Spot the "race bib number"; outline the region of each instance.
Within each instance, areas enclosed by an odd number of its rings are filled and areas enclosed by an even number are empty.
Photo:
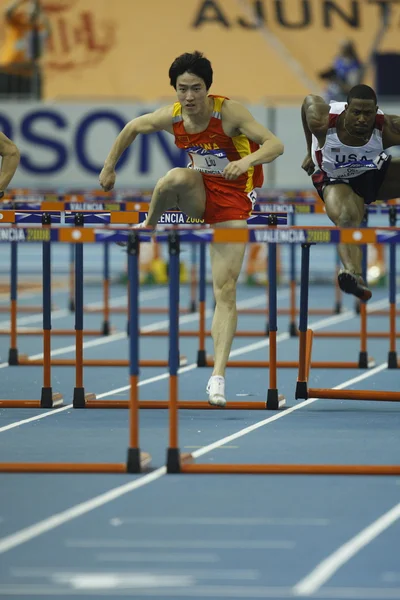
[[[254,207],[256,203],[257,199],[257,194],[255,190],[253,190],[247,194],[247,196],[251,202],[252,204],[252,210],[254,210]]]
[[[382,152],[373,159],[365,159],[350,161],[343,163],[335,163],[335,178],[346,179],[355,177],[371,170],[380,170],[389,157],[385,152]]]
[[[230,163],[224,150],[209,150],[194,147],[186,149],[192,161],[191,167],[196,170],[204,173],[217,175],[221,175],[226,166]]]
[[[385,152],[381,152],[373,161],[376,166],[376,167],[379,171],[387,161],[388,161],[389,157]]]

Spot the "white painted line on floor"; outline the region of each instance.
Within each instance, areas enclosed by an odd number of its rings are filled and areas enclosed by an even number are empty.
[[[166,474],[166,468],[162,467],[146,475],[137,478],[121,486],[119,486],[79,504],[45,519],[5,537],[0,539],[0,554],[8,551],[64,524],[72,520],[106,504],[126,494],[142,487],[157,480],[162,476]]]
[[[105,553],[98,553],[95,557],[98,562],[116,562],[121,563],[125,562],[140,563],[193,563],[197,564],[204,563],[216,563],[220,561],[220,556],[214,553],[178,553],[180,552],[156,553],[152,551],[148,553],[142,552]]]
[[[191,526],[195,525],[202,526],[230,526],[239,527],[243,526],[247,527],[252,526],[303,526],[307,527],[314,526],[326,526],[330,524],[330,520],[323,518],[299,518],[247,517],[243,518],[239,517],[166,517],[115,517],[110,520],[110,525],[117,527],[122,525],[131,524],[161,525],[166,526]]]
[[[101,338],[88,341],[83,343],[83,347],[84,349],[106,345],[113,342],[122,340],[128,337],[126,332],[121,332]],[[162,321],[158,321],[142,327],[142,331],[147,332],[156,331],[166,329],[169,327],[169,319],[163,319]],[[75,352],[76,348],[75,344],[71,344],[51,351],[51,356],[57,356],[68,353]],[[265,301],[265,296],[260,294],[259,296],[251,299],[239,302],[238,305],[249,306],[253,306]],[[199,312],[190,314],[179,317],[179,323],[183,324],[195,321],[199,319]],[[32,360],[38,360],[43,358],[43,353],[34,354],[27,357]],[[4,368],[9,366],[7,362],[0,364],[0,368]],[[206,312],[206,316],[211,316],[213,311],[210,309]],[[287,292],[285,289],[282,293],[281,297],[287,296]]]
[[[189,567],[182,568],[178,567],[162,568],[153,567],[149,570],[146,570],[146,576],[158,576],[169,575],[173,577],[188,576],[198,579],[215,580],[244,580],[253,581],[259,578],[260,572],[254,569],[197,569]],[[143,572],[141,568],[140,572],[133,566],[129,571],[125,570],[98,570],[88,571],[88,569],[72,569],[67,567],[64,569],[52,569],[50,575],[48,569],[38,568],[15,568],[10,570],[13,576],[23,578],[46,578],[50,577],[53,581],[64,581],[77,577],[95,578],[102,575],[113,576],[118,580],[130,575],[134,577]],[[112,585],[110,589],[115,588]]]
[[[400,518],[400,503],[399,503],[380,517],[321,562],[304,578],[293,587],[293,592],[295,596],[309,596],[316,593],[337,571],[360,551],[365,547]]]
[[[67,540],[65,544],[68,548],[105,548],[162,549],[221,549],[232,550],[255,549],[269,549],[292,550],[295,546],[295,542],[291,540],[246,540],[242,539],[210,540],[206,539],[178,540],[174,539],[164,540],[145,540],[123,539],[86,539],[79,539]]]
[[[43,322],[43,314],[37,314],[23,317],[18,315],[17,322],[17,326]],[[141,293],[140,300],[144,300],[159,299],[166,296],[166,290],[159,290],[157,294],[155,290],[146,290]],[[66,309],[56,309],[51,312],[51,319],[54,320],[71,316],[73,317],[74,313]],[[118,307],[127,305],[127,295],[125,294],[110,299],[110,307]],[[103,301],[96,301],[85,304],[86,307],[93,308],[99,308],[103,306]],[[0,329],[10,327],[10,319],[6,320],[0,321]]]
[[[15,428],[47,417],[54,416],[60,413],[72,408],[72,404],[68,404],[68,405],[60,407],[61,408],[51,409],[47,412],[38,414],[38,415],[17,421],[4,426],[0,427],[0,433],[10,430]],[[3,410],[8,410],[7,408]]]
[[[251,343],[231,351],[229,357],[229,359],[269,346],[270,342],[269,338],[267,338],[257,342]],[[320,320],[311,324],[313,329],[318,329],[347,320],[354,317],[354,314],[350,312],[346,312],[339,315]],[[130,390],[130,385],[125,385],[100,394],[96,394],[96,399],[101,399]],[[138,387],[148,382],[154,382],[169,378],[169,373],[163,373],[143,382],[139,382]],[[197,368],[197,363],[193,363],[179,369],[178,373],[182,374]],[[277,343],[291,339],[291,336],[286,332],[277,335],[276,340]]]

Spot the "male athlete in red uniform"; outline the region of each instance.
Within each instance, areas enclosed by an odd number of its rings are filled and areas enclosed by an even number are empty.
[[[353,87],[348,94],[347,102],[332,102],[328,105],[321,97],[312,95],[305,97],[302,108],[302,119],[307,145],[307,154],[301,166],[312,178],[314,185],[325,204],[327,215],[335,225],[342,227],[359,227],[364,217],[364,205],[379,200],[386,200],[400,196],[400,160],[387,155],[384,150],[392,146],[400,145],[400,117],[386,115],[378,108],[376,95],[373,89],[368,86],[360,84]],[[339,254],[344,267],[338,275],[339,286],[344,292],[353,294],[365,301],[370,299],[372,295],[361,276],[362,255],[360,246],[349,244],[339,244]]]
[[[161,215],[167,210],[177,206],[187,215],[194,218],[204,218],[205,222],[216,227],[245,227],[256,198],[255,188],[263,184],[262,164],[271,162],[283,153],[283,145],[270,131],[256,121],[247,109],[237,102],[221,96],[210,96],[208,91],[212,83],[213,73],[210,61],[198,52],[181,54],[172,64],[169,71],[170,82],[177,92],[178,102],[137,118],[128,123],[116,139],[105,162],[100,178],[101,187],[107,191],[113,188],[116,178],[115,167],[124,150],[133,142],[137,135],[163,130],[175,135],[175,145],[186,150],[190,160],[189,168],[174,168],[158,181],[153,193],[144,227],[155,228]],[[225,370],[237,324],[236,297],[236,284],[243,263],[245,244],[227,243],[211,245],[210,249],[213,283],[216,304],[212,327],[212,335],[214,343],[214,370],[207,386],[210,405],[225,407]]]

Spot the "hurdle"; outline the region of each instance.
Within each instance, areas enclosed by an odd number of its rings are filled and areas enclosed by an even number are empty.
[[[264,232],[265,239],[263,240],[268,242],[268,237],[272,242],[275,235],[278,242],[279,238],[284,241],[284,236],[287,236],[289,231],[300,240],[315,239],[317,243],[335,243],[335,236],[337,237],[339,232],[337,228],[323,226],[319,227],[313,226],[306,228],[295,226],[288,229],[281,229],[274,232]],[[362,329],[360,338],[361,342],[361,347],[358,359],[357,361],[313,361],[312,368],[339,368],[348,369],[361,368],[365,369],[375,366],[375,361],[372,357],[368,357],[366,349],[367,338],[366,327],[366,315],[365,306],[361,308],[361,323]],[[267,368],[270,366],[268,361],[255,361],[229,360],[226,367],[241,368]],[[199,334],[198,366],[207,367],[213,367],[213,360],[205,355],[205,337]],[[278,361],[277,368],[293,368],[298,369],[298,360],[293,361]],[[200,333],[203,328],[200,325]]]
[[[166,469],[168,474],[249,474],[300,475],[351,475],[364,476],[368,475],[381,476],[398,476],[400,472],[400,465],[325,464],[196,464],[193,454],[181,453],[178,440],[178,432],[179,406],[177,400],[177,370],[175,364],[170,370],[169,399],[169,444],[167,448]],[[308,375],[311,363],[312,330],[307,330],[308,300],[308,278],[302,275],[308,275],[309,265],[309,255],[310,243],[302,244],[302,269],[300,311],[299,362],[299,379],[296,390],[296,398],[298,398],[299,383],[303,383]],[[341,391],[329,390],[330,396],[323,394],[324,390],[309,389],[309,393],[319,398],[361,399],[377,400],[376,392],[369,394],[356,398],[351,391]],[[383,400],[400,401],[400,393],[388,392],[378,392]],[[177,340],[176,330],[171,338],[170,355],[174,356]],[[360,395],[366,392],[353,392]]]
[[[178,423],[179,403],[178,399],[179,305],[179,270],[179,253],[180,237],[177,231],[173,230],[167,234],[171,264],[170,291],[170,325],[171,331],[169,353],[169,392],[170,400],[167,404],[170,410],[169,437],[169,444],[167,452],[167,473],[204,473],[319,474],[386,475],[400,475],[400,465],[297,465],[293,464],[273,465],[209,465],[193,464],[193,455],[180,453],[178,441]],[[136,293],[130,293],[130,312],[134,317],[131,325],[130,348],[130,428],[130,440],[127,463],[105,464],[46,463],[0,463],[0,472],[71,472],[104,473],[141,472],[149,463],[150,458],[148,454],[142,454],[139,448],[138,409],[140,405],[137,392],[138,376],[138,345],[139,331],[137,319],[138,298]],[[50,242],[54,241],[71,243],[98,242],[105,243],[105,236],[92,230],[78,228],[62,230],[48,228],[41,233],[42,241]],[[132,288],[138,290],[138,255],[139,237],[146,234],[134,230],[129,232],[128,248],[129,260],[129,278]],[[217,230],[206,240],[215,242],[238,241],[237,233],[231,230],[224,234]],[[108,242],[121,240],[120,233],[115,231],[109,232]],[[305,346],[305,355],[309,358],[311,341],[310,336]],[[47,278],[43,269],[44,282],[51,290],[51,282]],[[194,240],[196,236],[185,233],[182,238]],[[24,239],[29,239],[29,229],[23,229]],[[47,305],[51,300],[51,292],[46,299]],[[309,243],[304,245],[309,253]],[[357,231],[358,235],[364,236],[363,232]],[[49,257],[45,257],[44,262],[49,262]],[[233,402],[233,409],[239,403]],[[254,233],[250,237],[254,240]]]
[[[139,372],[138,349],[138,330],[133,320],[129,340],[130,364],[129,375],[130,385],[129,408],[129,439],[126,463],[36,463],[24,462],[16,463],[8,462],[0,463],[0,472],[15,473],[128,473],[136,474],[148,471],[151,465],[151,455],[140,450],[139,441],[139,424],[138,379]],[[44,327],[51,328],[47,318],[51,313],[50,307],[51,295],[51,281],[49,277],[51,235],[43,244],[44,253],[43,264],[43,285]],[[132,284],[138,288],[139,282],[138,255],[133,248],[128,257],[129,277]],[[136,293],[130,295],[130,314],[137,314],[138,305]],[[81,294],[77,294],[77,313],[82,315],[83,299]],[[83,260],[83,253],[78,250],[82,243],[76,242],[77,248],[76,256],[78,264]],[[62,233],[56,231],[52,241],[63,241]],[[83,389],[75,388],[77,399],[81,394]],[[45,352],[45,357],[49,352],[49,346]],[[49,336],[45,337],[49,345]],[[82,283],[78,278],[78,286]],[[11,401],[15,404],[20,401]],[[1,402],[0,407],[5,407]]]
[[[271,211],[284,210],[288,214],[291,226],[296,226],[296,216],[299,214],[324,214],[325,210],[321,202],[318,202],[316,194],[312,193],[294,191],[296,192],[286,192],[277,195],[276,192],[269,194],[262,194],[256,205],[259,210],[264,211]],[[289,247],[290,267],[289,281],[290,301],[289,308],[279,308],[278,314],[283,315],[287,315],[290,317],[289,326],[289,333],[293,338],[298,335],[296,324],[296,319],[300,309],[297,307],[296,296],[297,287],[296,276],[296,248],[294,244]],[[338,314],[342,311],[341,292],[337,282],[337,277],[333,280],[335,292],[335,302],[332,309],[315,307],[310,308],[310,314],[323,316],[326,315]]]
[[[51,219],[49,215],[44,214],[42,218],[43,227],[39,232],[38,240],[42,240],[42,287],[43,309],[43,381],[40,400],[0,400],[0,408],[55,408],[60,407],[63,403],[63,396],[57,392],[53,392],[51,381],[51,253],[50,230]],[[9,352],[9,365],[15,365],[19,364],[18,350],[16,344],[15,329],[12,328],[11,346]],[[11,236],[11,252],[16,254],[18,241],[18,237]],[[16,323],[16,313],[15,304],[11,305],[11,317]],[[15,279],[13,278],[12,295],[16,295]]]
[[[75,270],[74,274],[75,288],[75,337],[76,355],[75,359],[50,359],[51,365],[56,366],[73,366],[76,370],[76,389],[81,391],[76,392],[78,404],[82,403],[83,377],[83,367],[129,367],[130,363],[128,359],[83,359],[83,280],[84,276],[83,259],[83,242],[88,241],[95,241],[91,233],[92,230],[83,230],[84,216],[81,212],[72,216],[75,227],[72,231],[71,241],[73,241],[75,246]],[[18,358],[17,365],[30,366],[43,366],[45,359],[33,359],[25,355]],[[140,367],[164,367],[168,366],[168,361],[164,360],[149,359],[140,361]],[[126,213],[124,217],[117,215],[115,217],[118,221],[129,222],[130,214]],[[67,229],[61,229],[60,238],[63,239],[63,236],[68,238]],[[183,355],[180,359],[181,366],[187,364],[187,358]],[[109,235],[105,231],[104,236]],[[75,234],[78,238],[74,239]]]
[[[361,352],[364,358],[360,360],[360,368],[366,368],[367,339],[377,339],[388,338],[391,340],[393,336],[400,337],[400,333],[397,332],[391,320],[393,316],[400,315],[400,311],[396,311],[395,303],[395,299],[389,291],[389,310],[380,310],[368,309],[366,304],[362,302],[359,303],[357,312],[360,316],[360,332],[339,331],[335,332],[314,332],[314,337],[329,338],[359,338],[361,345]],[[400,211],[400,206],[383,203],[377,206],[367,206],[365,212],[363,226],[368,225],[368,216],[370,213],[375,214],[388,214],[389,218],[389,226],[395,227],[397,222],[397,215]],[[367,331],[367,318],[368,314],[372,314],[382,316],[389,316],[389,331]],[[366,246],[362,245],[363,254],[362,261],[362,274],[363,278],[367,283],[367,265]],[[392,256],[393,248],[389,245],[389,280],[393,271],[391,270],[396,268],[395,260],[393,263]]]
[[[18,260],[17,256],[18,250],[18,245],[12,241],[11,246],[10,290],[10,305],[7,309],[10,314],[10,329],[0,329],[0,335],[6,335],[10,336],[10,355],[13,362],[8,363],[15,365],[15,356],[18,356],[17,345],[17,337],[21,335],[43,335],[43,330],[31,327],[25,328],[17,328],[17,316],[19,309],[17,302],[18,284]],[[7,223],[11,225],[15,225],[23,223],[28,224],[43,225],[46,220],[51,224],[61,223],[61,215],[60,211],[53,212],[41,211],[30,212],[28,213],[12,210],[4,210],[0,215],[0,219],[3,224]],[[66,329],[52,329],[51,335],[56,336],[68,336],[75,335],[73,331]],[[98,330],[86,330],[82,333],[87,336],[95,336],[104,333]],[[42,312],[43,307],[37,307],[37,312]]]
[[[242,242],[247,239],[248,233],[246,229],[237,231],[217,229],[196,235],[196,231],[183,230],[179,231],[171,230],[169,232],[156,234],[160,241],[168,242],[168,248],[170,265],[169,288],[169,357],[168,366],[170,374],[170,392],[173,397],[173,401],[179,409],[204,410],[216,410],[216,407],[210,406],[207,401],[185,400],[178,400],[178,393],[179,343],[179,260],[181,239],[190,242],[198,243],[205,248],[205,244],[212,242],[225,242],[224,234],[238,242]],[[245,401],[233,402],[228,402],[224,410],[277,410],[285,406],[286,401],[283,395],[279,394],[277,387],[276,356],[277,307],[276,294],[276,245],[272,245],[270,249],[272,259],[269,263],[269,273],[272,285],[270,287],[270,323],[271,334],[269,342],[270,354],[269,385],[265,401],[249,402]],[[128,400],[97,400],[89,396],[81,401],[79,408],[119,408],[123,409],[128,407]],[[146,239],[146,233],[142,230],[132,230],[129,235],[128,242],[128,253],[133,253],[132,248],[137,248],[140,239]],[[147,400],[139,402],[139,409],[167,409],[171,401]],[[137,313],[131,313],[131,323],[139,333],[138,318]],[[130,282],[130,291],[129,295],[137,297],[138,289]],[[203,251],[203,260],[205,255]]]
[[[400,392],[384,391],[340,390],[321,388],[308,388],[308,381],[311,362],[313,331],[308,328],[308,283],[310,245],[305,243],[302,247],[301,306],[299,345],[299,365],[295,399],[307,399],[311,397],[330,399],[400,402]],[[389,243],[393,249],[390,254],[391,262],[390,293],[391,301],[395,296],[396,279],[395,274],[395,245],[399,231],[397,228],[394,242],[389,232],[384,242]],[[395,346],[396,335],[392,334],[388,358],[388,368],[399,368]],[[359,235],[352,240],[360,243],[364,236],[368,242],[368,230],[359,230]],[[394,302],[391,302],[391,325],[395,331],[395,325]]]

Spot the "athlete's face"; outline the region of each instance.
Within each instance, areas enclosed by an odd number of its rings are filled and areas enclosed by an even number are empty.
[[[187,114],[192,115],[196,115],[202,112],[207,104],[207,96],[208,94],[204,80],[189,72],[185,72],[185,73],[177,77],[177,81],[176,88],[178,99]]]
[[[373,100],[358,99],[354,98],[347,106],[345,118],[346,127],[349,131],[359,135],[366,134],[372,132],[374,126],[376,114],[378,108]]]

